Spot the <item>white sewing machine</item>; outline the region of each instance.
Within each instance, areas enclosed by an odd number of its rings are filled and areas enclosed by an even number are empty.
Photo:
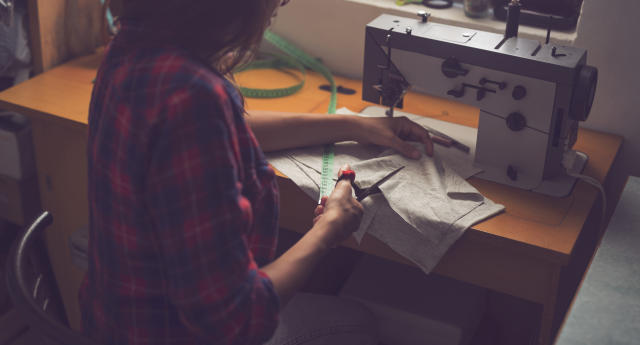
[[[402,108],[403,97],[409,88],[414,91],[458,101],[481,109],[473,164],[484,170],[478,177],[512,186],[556,196],[569,195],[576,179],[568,175],[563,160],[577,139],[578,123],[587,119],[594,97],[597,81],[597,69],[586,65],[586,50],[578,48],[549,44],[548,34],[546,43],[517,37],[520,3],[516,0],[510,3],[505,35],[428,22],[428,13],[421,12],[417,19],[386,15],[382,15],[367,25],[366,33],[363,82],[363,100],[391,107],[386,115],[393,116],[394,107]],[[570,169],[579,173],[586,163],[587,157],[580,153]]]

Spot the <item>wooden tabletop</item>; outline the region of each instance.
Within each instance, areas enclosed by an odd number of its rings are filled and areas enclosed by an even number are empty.
[[[597,189],[580,181],[570,196],[563,198],[554,198],[478,179],[472,178],[468,181],[487,197],[506,206],[505,212],[476,225],[466,233],[464,237],[480,241],[489,241],[494,244],[504,244],[519,250],[529,251],[533,255],[562,264],[567,262],[586,219],[597,198]],[[88,110],[93,81],[101,56],[97,54],[74,60],[0,93],[0,107],[81,130],[86,130]],[[247,99],[247,108],[252,109],[326,113],[330,94],[317,88],[327,82],[320,76],[309,72],[303,91],[289,97],[274,99]],[[589,161],[584,173],[603,181],[607,175],[622,143],[622,137],[581,128],[575,148],[589,155]],[[479,109],[445,100],[418,94],[407,94],[404,111],[473,127],[478,127]],[[264,87],[275,87],[290,86],[298,81],[295,77],[282,72],[267,70],[252,70],[236,75],[237,82],[243,86]],[[370,105],[361,99],[361,81],[337,77],[336,83],[356,90],[354,95],[338,95],[338,107],[347,107],[357,112]]]

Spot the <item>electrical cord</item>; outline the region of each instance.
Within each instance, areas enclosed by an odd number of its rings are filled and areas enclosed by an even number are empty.
[[[596,179],[590,176],[578,173],[573,171],[573,168],[577,158],[577,152],[574,150],[569,150],[564,153],[562,163],[568,175],[581,180],[597,188],[600,194],[602,199],[601,210],[601,214],[600,225],[598,229],[599,233],[604,231],[606,215],[606,203],[607,205],[606,195],[605,191],[601,183]]]

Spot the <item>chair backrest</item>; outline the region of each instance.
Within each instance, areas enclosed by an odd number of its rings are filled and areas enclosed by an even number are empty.
[[[16,310],[24,317],[29,326],[44,338],[55,343],[71,345],[96,345],[96,343],[67,327],[46,313],[37,303],[33,292],[35,284],[40,284],[39,279],[33,284],[29,284],[27,277],[27,271],[29,252],[33,246],[35,240],[42,231],[53,222],[53,217],[49,212],[45,211],[27,228],[17,240],[13,247],[8,260],[7,271],[7,282],[9,294]]]

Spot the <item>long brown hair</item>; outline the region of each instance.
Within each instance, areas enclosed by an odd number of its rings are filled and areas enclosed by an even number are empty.
[[[135,20],[153,32],[152,37],[145,37],[145,44],[159,43],[176,45],[184,48],[206,62],[220,73],[226,75],[236,66],[250,59],[261,40],[264,31],[268,25],[274,12],[281,2],[280,0],[121,0],[121,12],[119,18],[123,20]]]

